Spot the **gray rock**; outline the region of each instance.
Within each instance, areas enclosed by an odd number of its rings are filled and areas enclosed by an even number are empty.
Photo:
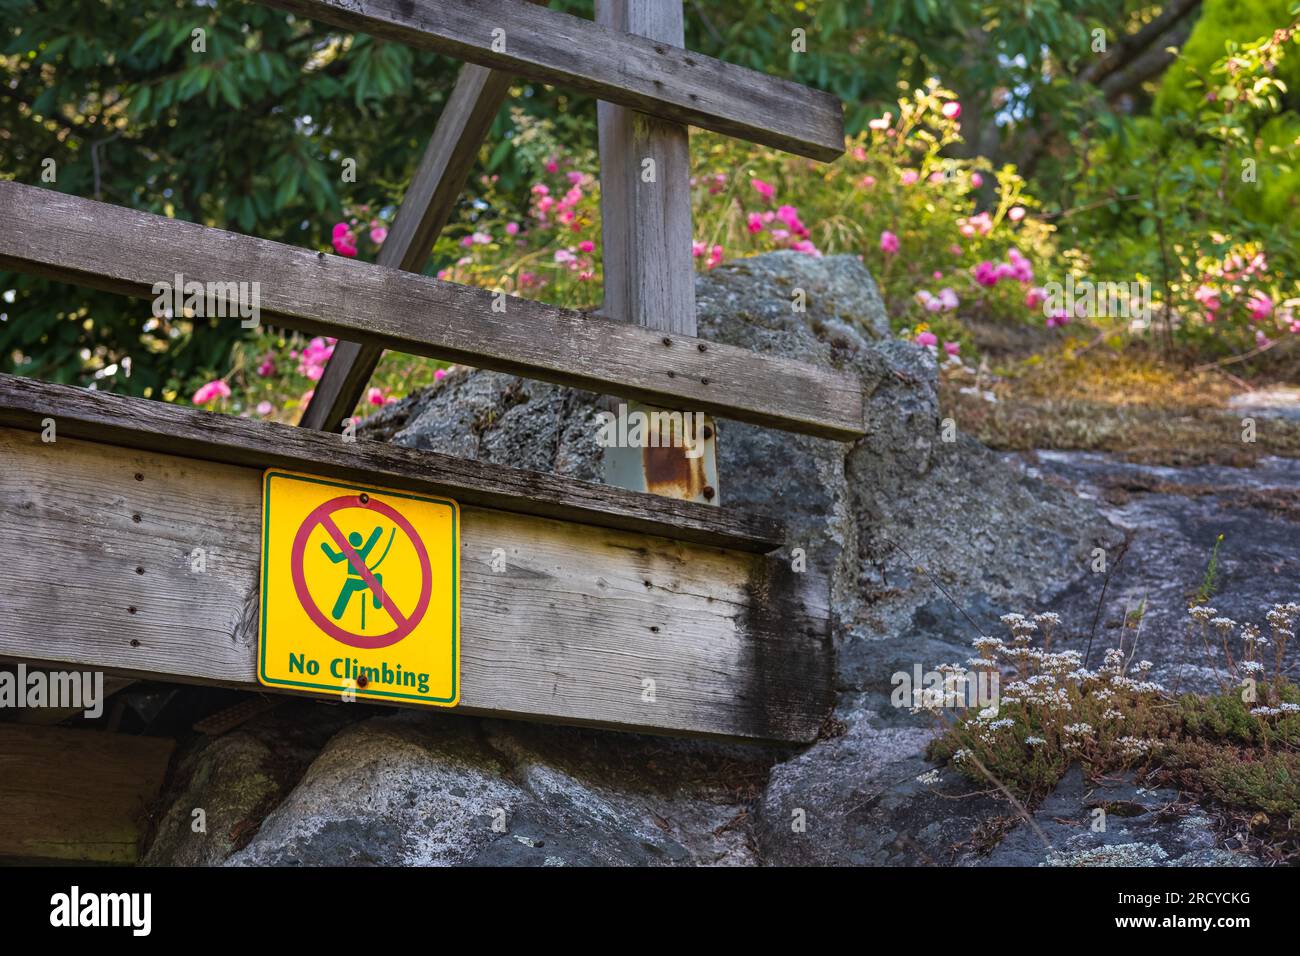
[[[220,863],[253,839],[266,815],[282,801],[327,740],[350,719],[342,708],[293,700],[243,725],[240,729],[215,738],[201,737],[190,743],[177,758],[163,802],[166,809],[159,817],[143,863],[147,865],[212,865]]]
[[[1211,465],[1183,468],[1167,468],[1122,462],[1105,455],[1079,452],[1043,452],[1009,458],[1029,475],[1053,480],[1082,500],[1095,504],[1124,535],[1127,551],[1120,560],[1118,548],[1109,551],[1114,564],[1090,659],[1092,664],[1123,635],[1126,651],[1135,640],[1137,656],[1154,662],[1153,678],[1173,690],[1218,692],[1227,672],[1217,640],[1205,645],[1190,629],[1187,607],[1202,585],[1217,535],[1224,534],[1209,602],[1224,617],[1265,627],[1265,611],[1274,604],[1297,600],[1300,569],[1297,529],[1300,518],[1300,460],[1264,458],[1253,469]],[[1061,646],[1085,651],[1099,600],[1095,583],[1082,578],[1056,602],[1062,615],[1076,626],[1063,633]],[[1284,663],[1292,673],[1300,662],[1300,647],[1290,642]],[[1126,616],[1140,613],[1141,630],[1121,629]]]
[[[289,797],[266,820],[253,843],[229,859],[229,865],[660,865],[753,862],[742,831],[729,826],[742,812],[721,776],[735,781],[738,754],[708,747],[678,755],[672,742],[561,729],[543,734],[525,725],[403,712],[358,723],[333,738]]]
[[[221,863],[241,845],[240,838],[246,828],[250,837],[266,814],[285,794],[274,770],[275,756],[265,743],[248,733],[231,733],[186,756],[179,771],[186,782],[180,792],[173,795],[167,811],[159,823],[148,852],[143,859],[144,865],[173,865],[180,866],[213,865]]]
[[[1253,858],[1217,847],[1209,818],[1180,804],[1178,792],[1167,788],[1146,789],[1136,785],[1130,775],[1093,782],[1086,780],[1080,766],[1075,764],[1033,815],[1033,825],[1023,821],[987,856],[970,862],[986,866],[1258,866]]]
[[[816,744],[797,757],[774,767],[758,809],[754,833],[765,863],[773,865],[948,865],[974,851],[982,828],[1011,812],[999,798],[976,792],[956,771],[934,771],[921,755],[934,731],[919,727],[890,727],[862,703],[867,695],[846,696],[837,715],[846,724],[843,735]]]

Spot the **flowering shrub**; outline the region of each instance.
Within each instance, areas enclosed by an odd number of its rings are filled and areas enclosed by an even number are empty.
[[[848,143],[848,156],[829,166],[704,132],[693,137],[694,260],[701,271],[711,269],[730,258],[783,249],[814,256],[843,253],[858,255],[875,274],[896,328],[923,346],[956,357],[966,336],[962,320],[1044,321],[1041,306],[1045,298],[1034,279],[1054,252],[1051,228],[1028,213],[1037,206],[1012,168],[992,171],[986,161],[951,158],[944,153],[960,141],[960,105],[950,92],[932,84],[901,98],[896,109],[872,121],[868,130]],[[524,203],[499,192],[496,176],[479,179],[479,198],[440,236],[432,252],[438,278],[577,308],[596,306],[600,298],[601,263],[598,166],[594,155],[565,150],[547,125],[516,113],[513,149],[533,178]],[[227,411],[292,420],[308,400],[334,342],[263,333],[235,350],[232,369],[218,380],[195,384],[194,403]],[[335,254],[372,260],[387,236],[392,210],[357,206],[333,226],[331,243]],[[381,363],[361,413],[437,379],[440,363],[389,355]]]
[[[856,253],[873,272],[895,328],[924,346],[956,353],[968,337],[963,323],[974,319],[1015,322],[1042,322],[1045,297],[1035,284],[1038,274],[1065,271],[1053,243],[1052,228],[1029,213],[1038,206],[1010,165],[993,171],[986,160],[953,158],[952,148],[961,142],[961,107],[952,93],[933,83],[901,96],[896,108],[869,122],[867,130],[847,142],[847,155],[829,166],[706,133],[695,137],[695,214],[698,262],[706,269],[727,258],[783,249],[812,255]]]
[[[1120,134],[1091,143],[1084,132],[1076,144],[1087,157],[1080,175],[1071,177],[1069,208],[1058,220],[1063,236],[1079,245],[1078,267],[1113,281],[1137,274],[1150,281],[1169,334],[1206,351],[1264,350],[1300,331],[1300,256],[1296,250],[1294,195],[1300,184],[1300,126],[1294,113],[1282,111],[1288,89],[1280,77],[1299,68],[1293,46],[1300,37],[1300,19],[1293,10],[1290,24],[1247,44],[1234,43],[1201,74],[1190,60],[1175,66],[1165,80],[1154,116],[1129,118],[1119,126]]]

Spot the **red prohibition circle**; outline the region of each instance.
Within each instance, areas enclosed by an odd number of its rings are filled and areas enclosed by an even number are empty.
[[[430,559],[423,542],[409,521],[392,507],[371,497],[364,505],[358,495],[348,495],[332,499],[315,508],[302,523],[295,537],[291,554],[291,571],[297,597],[309,617],[327,635],[345,645],[360,649],[377,649],[391,646],[410,634],[424,616],[431,599],[432,579]],[[307,541],[315,527],[336,512],[348,508],[361,508],[376,512],[388,518],[410,538],[420,563],[422,585],[419,598],[414,611],[393,630],[381,635],[370,636],[355,634],[342,628],[327,618],[313,600],[305,579],[304,560]],[[383,595],[383,607],[399,622],[401,613],[391,603],[386,591]]]

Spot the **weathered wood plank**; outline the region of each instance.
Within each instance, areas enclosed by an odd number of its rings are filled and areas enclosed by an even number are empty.
[[[67,195],[3,180],[0,187],[0,267],[31,272],[110,291],[153,298],[153,286],[182,274],[187,282],[256,283],[262,313],[303,330],[512,373],[669,407],[685,407],[763,425],[850,441],[864,433],[862,389],[857,377],[738,348],[671,335],[509,296],[505,312],[494,311],[495,293]]]
[[[435,50],[458,58],[571,89],[681,123],[694,125],[825,161],[833,160],[844,151],[843,111],[840,101],[832,95],[660,42],[630,36],[600,24],[517,0],[262,0],[267,5],[356,32],[362,32],[418,48]]]
[[[174,744],[173,740],[76,729],[0,723],[0,856],[129,864],[137,861],[146,810],[159,793]]]
[[[409,185],[393,225],[376,259],[379,265],[415,273],[421,272],[428,260],[432,245],[447,223],[484,140],[510,89],[511,75],[472,64],[463,65],[419,165]],[[339,340],[299,424],[304,427],[333,431],[353,412],[382,355],[382,349],[370,344]]]
[[[689,142],[687,127],[602,100],[597,104],[600,160],[604,303],[601,310],[605,317],[679,335],[696,336]],[[684,24],[681,0],[596,0],[596,22],[610,28],[678,46],[684,45]]]
[[[667,733],[803,741],[814,737],[831,703],[828,609],[780,559],[473,507],[461,508],[461,711]],[[91,666],[124,675],[257,688],[255,675],[261,518],[260,470],[67,439],[47,444],[35,433],[0,428],[0,553],[22,554],[0,591],[0,656],[39,664]],[[492,572],[493,550],[506,550],[507,571]],[[191,571],[194,548],[204,548],[204,572]],[[654,701],[645,699],[645,680],[654,680]]]
[[[262,468],[281,467],[352,480],[367,479],[386,486],[451,497],[461,502],[755,552],[767,552],[784,544],[785,526],[772,519],[467,459],[367,440],[345,441],[342,436],[145,400],[0,374],[0,424],[39,431],[47,418],[55,422],[56,436],[104,441],[129,447],[183,454],[193,458]]]

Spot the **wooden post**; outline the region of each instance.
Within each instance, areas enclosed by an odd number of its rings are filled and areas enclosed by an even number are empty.
[[[678,336],[696,336],[689,140],[687,126],[601,100],[597,106],[600,159],[604,293],[603,312],[607,317]],[[660,447],[605,449],[604,479],[611,484],[719,505],[720,499],[711,421],[695,435],[656,434]],[[684,46],[684,20],[681,0],[596,0],[596,22],[602,26],[680,47]],[[680,444],[682,438],[703,444],[703,455],[688,458]],[[666,410],[631,402],[624,411],[652,416]],[[607,398],[606,407],[617,413],[618,401]],[[680,416],[693,433],[692,416]]]
[[[696,336],[688,132],[685,126],[601,100],[597,105],[601,185],[602,239],[604,266],[604,313],[611,318],[678,335]],[[596,23],[681,47],[685,43],[681,0],[596,0]]]

